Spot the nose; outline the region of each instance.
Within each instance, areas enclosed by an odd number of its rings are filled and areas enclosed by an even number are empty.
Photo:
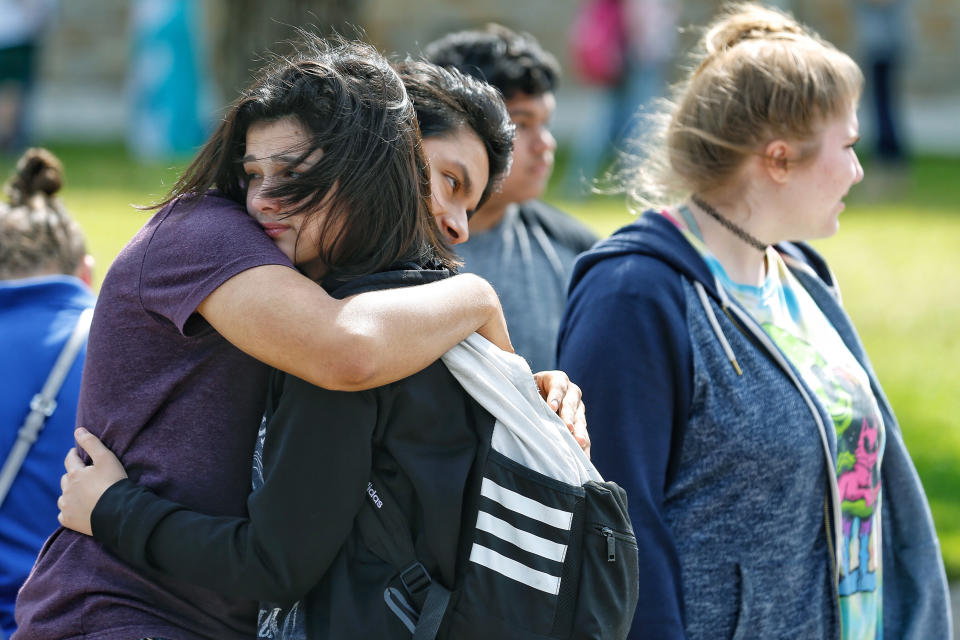
[[[468,221],[466,211],[462,207],[454,210],[448,210],[436,216],[438,226],[443,234],[451,245],[455,245],[463,243],[467,241],[469,237]]]
[[[268,215],[276,215],[281,210],[278,201],[274,198],[268,196],[269,190],[262,180],[257,184],[252,184],[248,186],[248,200],[252,209],[258,213]]]
[[[860,162],[859,157],[855,155],[855,161],[856,165],[855,170],[856,170],[854,179],[853,184],[857,184],[863,180],[864,176],[864,171]]]
[[[540,127],[538,134],[534,139],[534,148],[537,153],[552,152],[555,150],[557,145],[556,140],[550,131],[547,127]]]

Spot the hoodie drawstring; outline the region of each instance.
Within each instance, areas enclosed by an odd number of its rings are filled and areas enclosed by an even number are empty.
[[[699,281],[694,281],[693,284],[702,306],[706,313],[709,322],[723,350],[738,376],[742,375],[742,370],[737,361],[734,353],[720,326],[703,286]],[[722,288],[718,289],[722,292]]]

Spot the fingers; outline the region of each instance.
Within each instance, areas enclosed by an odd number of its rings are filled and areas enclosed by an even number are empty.
[[[559,410],[564,398],[567,393],[570,382],[566,374],[561,371],[544,371],[533,374],[541,395],[551,408],[555,411]]]
[[[546,371],[533,374],[541,395],[552,409],[557,412],[580,446],[589,456],[590,448],[590,439],[587,429],[585,410],[585,406],[582,400],[582,391],[563,371]]]
[[[100,439],[82,427],[76,429],[75,434],[75,438],[80,448],[86,452],[90,457],[94,465],[96,465],[116,459],[112,452],[102,443]]]
[[[574,416],[572,424],[568,423],[568,425],[577,442],[589,458],[591,442],[589,434],[587,430],[587,425],[585,411],[585,405],[582,401],[582,395],[573,412]],[[576,388],[578,393],[580,392],[579,387],[571,382],[571,387]],[[567,395],[572,396],[572,392]]]
[[[67,472],[83,469],[86,466],[82,459],[80,458],[76,448],[71,448],[68,452],[64,460],[64,466]]]
[[[585,417],[582,400],[582,392],[579,386],[568,380],[562,403],[558,412],[560,416],[564,421],[572,432],[576,433],[578,428],[578,419],[582,421],[582,425],[579,426],[584,432],[586,428]]]
[[[62,526],[87,535],[92,535],[90,520],[92,510],[103,491],[100,487],[104,483],[97,478],[103,472],[93,465],[85,466],[81,461],[75,450],[71,450],[65,461],[68,471],[60,478],[61,494],[57,500],[57,507],[59,511],[57,519]]]
[[[590,454],[591,441],[587,429],[585,413],[585,405],[581,403],[578,408],[576,418],[572,432],[579,445],[589,458]]]

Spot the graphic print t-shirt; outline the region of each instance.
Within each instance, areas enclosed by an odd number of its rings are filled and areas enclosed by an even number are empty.
[[[688,211],[681,209],[681,219],[665,213],[699,252],[724,289],[751,314],[790,361],[831,417],[837,440],[837,457],[835,461],[842,516],[842,552],[840,566],[839,594],[843,640],[869,640],[882,638],[881,541],[881,495],[880,468],[885,442],[885,433],[881,415],[866,372],[850,352],[834,328],[789,270],[780,254],[771,247],[766,251],[767,277],[761,286],[744,285],[731,280],[722,266],[702,242],[696,223]]]

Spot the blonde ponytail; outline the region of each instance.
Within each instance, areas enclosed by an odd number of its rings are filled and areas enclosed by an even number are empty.
[[[654,129],[637,147],[644,149],[640,161],[620,175],[631,198],[642,206],[664,206],[692,192],[706,192],[730,182],[750,156],[760,153],[768,141],[780,138],[798,142],[808,156],[816,151],[817,136],[826,120],[840,115],[859,100],[864,76],[853,60],[785,13],[749,2],[727,5],[703,33],[687,78],[675,88],[673,100],[664,102]]]

